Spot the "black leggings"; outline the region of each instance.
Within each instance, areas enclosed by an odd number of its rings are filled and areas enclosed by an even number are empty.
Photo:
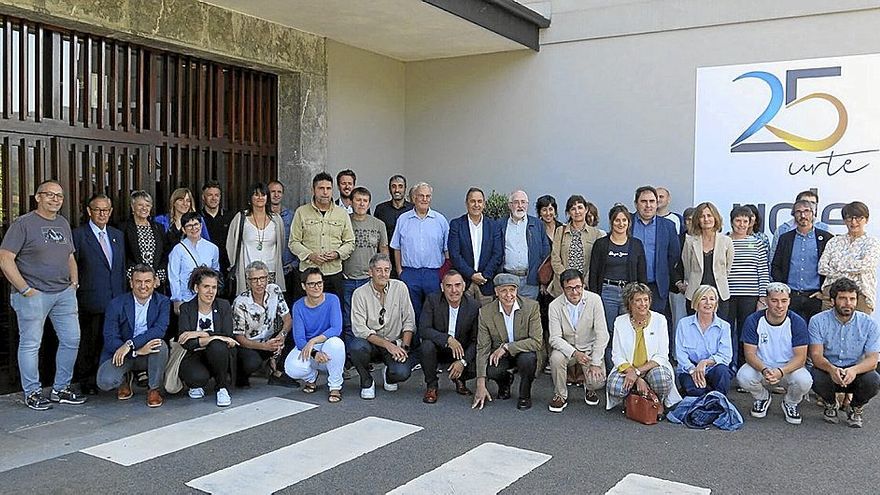
[[[212,376],[215,381],[215,391],[221,388],[228,388],[231,350],[226,343],[218,340],[212,340],[204,350],[193,352],[189,350],[180,365],[179,374],[182,381],[190,388],[203,388]]]

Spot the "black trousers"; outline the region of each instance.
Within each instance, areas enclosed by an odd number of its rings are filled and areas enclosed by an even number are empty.
[[[194,352],[188,351],[180,365],[179,374],[182,381],[190,388],[203,388],[213,376],[215,382],[215,392],[221,388],[228,388],[230,369],[230,360],[234,358],[234,350],[229,348],[224,342],[213,339],[204,350]]]
[[[731,338],[733,350],[732,363],[737,369],[745,363],[745,361],[742,344],[740,341],[741,332],[747,317],[756,311],[758,298],[757,296],[732,296],[730,299],[730,304],[727,321],[731,324]]]
[[[497,366],[488,365],[487,370],[487,377],[497,383],[500,388],[506,388],[510,386],[513,380],[510,370],[515,370],[520,376],[520,385],[519,394],[520,398],[531,397],[531,388],[535,377],[537,365],[537,352],[520,352],[514,357],[506,355],[500,359]]]
[[[95,387],[97,372],[100,365],[100,358],[103,347],[103,326],[105,318],[105,313],[90,313],[80,312],[78,317],[80,325],[80,343],[74,370],[73,381],[78,382],[82,385]]]
[[[242,380],[246,379],[260,368],[265,360],[270,358],[275,353],[268,351],[239,347],[237,350],[237,358],[238,362],[237,373],[237,379]]]
[[[359,375],[361,388],[367,388],[371,386],[373,381],[369,368],[370,362],[384,362],[387,368],[386,377],[389,384],[395,384],[405,381],[410,377],[414,359],[411,353],[404,363],[397,362],[388,351],[372,344],[365,339],[355,337],[347,344],[349,356]]]
[[[441,347],[428,338],[421,341],[421,358],[422,368],[426,384],[428,388],[437,388],[439,382],[437,370],[439,364],[448,365],[455,361],[451,349],[447,347]],[[475,377],[475,363],[471,359],[467,364],[459,380],[466,381]]]
[[[810,319],[822,310],[822,300],[818,298],[813,298],[809,297],[809,292],[800,293],[792,290],[789,308],[791,310],[803,318],[809,324]]]
[[[827,403],[832,405],[835,401],[835,393],[853,393],[851,404],[854,408],[863,406],[873,398],[880,390],[880,375],[874,370],[858,375],[848,387],[842,387],[832,381],[830,375],[826,372],[817,368],[810,367],[810,371],[813,378],[813,390]]]

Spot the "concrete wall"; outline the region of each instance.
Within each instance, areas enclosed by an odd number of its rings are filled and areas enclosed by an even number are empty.
[[[405,172],[404,154],[405,122],[405,64],[389,58],[328,40],[327,44],[328,86],[327,134],[328,148],[327,171],[333,176],[341,169],[349,168],[358,173],[358,185],[366,187],[372,192],[374,205],[387,199],[387,180],[392,174]]]
[[[451,217],[463,213],[463,195],[469,185],[502,191],[523,187],[533,202],[540,194],[551,193],[563,204],[570,194],[579,193],[598,204],[603,216],[615,201],[631,205],[634,188],[646,183],[670,187],[675,210],[691,205],[696,67],[880,52],[880,11],[875,2],[855,1],[830,2],[682,1],[613,2],[609,1],[557,0],[533,4],[551,12],[553,25],[543,33],[540,53],[517,52],[410,63],[406,67],[406,170],[411,179],[425,179],[435,184],[435,207]],[[747,181],[733,187],[748,187]]]

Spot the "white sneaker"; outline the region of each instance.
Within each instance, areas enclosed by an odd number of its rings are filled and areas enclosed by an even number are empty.
[[[366,388],[361,388],[360,395],[361,399],[370,400],[375,398],[375,380],[370,387]]]
[[[202,399],[205,395],[203,388],[190,388],[188,392],[189,397],[192,399]]]
[[[216,394],[216,403],[218,407],[225,407],[231,405],[231,399],[229,394],[226,388],[220,388]]]
[[[383,368],[383,386],[384,390],[389,392],[393,392],[398,390],[398,384],[392,384],[388,383],[387,378],[387,366]]]

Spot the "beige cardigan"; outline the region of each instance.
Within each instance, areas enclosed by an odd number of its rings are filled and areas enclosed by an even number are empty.
[[[247,289],[245,268],[245,264],[235,259],[236,252],[240,233],[239,228],[242,212],[238,212],[233,218],[229,226],[229,231],[226,241],[226,248],[230,263],[230,269],[235,268],[236,272],[236,294],[240,294]],[[279,286],[282,291],[286,290],[282,265],[282,249],[286,248],[283,224],[282,218],[276,213],[271,213],[270,219],[274,224],[276,239],[276,247],[274,255],[274,261],[276,270],[274,283]],[[239,258],[244,258],[244,245]]]
[[[702,240],[701,236],[687,235],[682,251],[682,261],[684,272],[684,278],[687,284],[685,295],[689,302],[700,285],[704,271],[703,262]],[[734,254],[733,242],[728,236],[718,233],[715,240],[712,270],[715,278],[717,287],[721,300],[728,300],[730,296],[728,281],[728,275],[730,271]]]
[[[562,289],[558,281],[559,276],[564,270],[568,268],[568,261],[571,242],[571,224],[568,223],[556,228],[553,239],[553,244],[550,257],[554,275],[553,280],[548,290],[555,298],[562,294]],[[588,274],[590,263],[593,244],[598,239],[604,236],[599,229],[586,225],[581,236],[584,253],[584,266],[583,275],[585,280],[588,280]]]

